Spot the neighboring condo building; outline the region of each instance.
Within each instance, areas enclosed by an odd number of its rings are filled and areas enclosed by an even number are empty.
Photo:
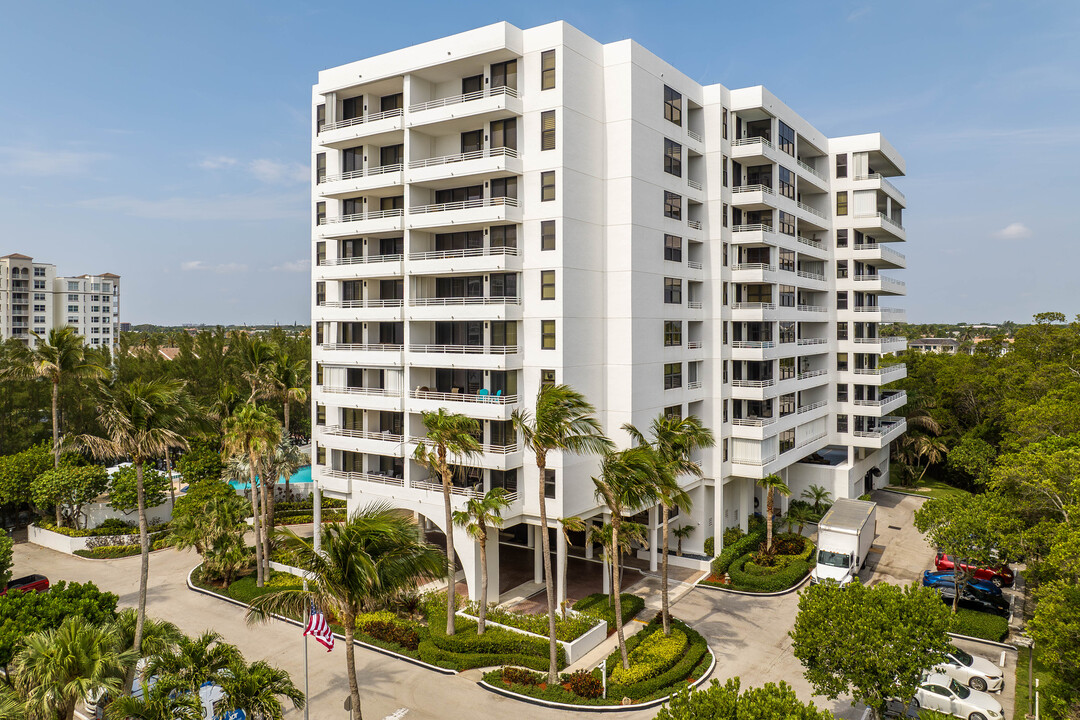
[[[34,347],[37,343],[34,334],[45,337],[52,328],[69,325],[86,339],[86,344],[92,346],[114,346],[119,338],[120,276],[110,273],[57,278],[55,265],[34,261],[32,257],[20,253],[0,257],[0,341],[15,337]]]
[[[903,195],[887,178],[904,174],[904,160],[879,133],[828,139],[761,86],[737,90],[700,85],[630,40],[603,45],[562,22],[525,30],[501,23],[320,72],[313,94],[313,210],[314,476],[328,495],[348,499],[351,507],[384,499],[442,526],[443,502],[437,479],[412,459],[424,412],[443,408],[483,420],[483,456],[459,462],[455,503],[496,486],[511,492],[502,537],[536,548],[539,486],[535,464],[510,427],[513,409],[529,409],[541,383],[565,383],[587,395],[605,429],[621,448],[629,444],[623,423],[645,428],[661,412],[698,415],[717,435],[716,449],[701,453],[704,479],[683,478],[694,508],[673,519],[673,526],[696,525],[683,554],[702,556],[704,541],[720,528],[741,526],[765,504],[756,480],[777,472],[797,497],[811,484],[823,485],[836,497],[856,497],[888,480],[888,444],[904,432],[904,393],[885,388],[906,375],[904,365],[882,363],[881,356],[905,349],[904,338],[878,336],[879,324],[902,321],[904,312],[878,305],[887,296],[905,294],[904,284],[882,272],[904,267]],[[604,519],[591,481],[598,459],[553,453],[545,481],[550,528],[563,516]],[[457,529],[457,549],[473,598],[479,591],[476,545]],[[656,563],[658,512],[643,512],[653,543],[640,556]],[[559,568],[567,551],[564,533],[551,531]],[[491,540],[489,568],[498,573],[499,542]],[[672,557],[673,562],[703,567],[704,559]]]

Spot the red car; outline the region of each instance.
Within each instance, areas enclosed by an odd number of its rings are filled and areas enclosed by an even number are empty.
[[[963,571],[968,572],[974,570],[974,578],[981,580],[988,580],[998,587],[1009,587],[1013,585],[1015,578],[1013,571],[1006,564],[996,568],[980,568],[961,563],[960,566]],[[935,565],[938,571],[954,571],[954,557],[938,552],[935,558]]]
[[[18,590],[24,592],[45,592],[49,590],[50,584],[48,578],[43,575],[34,574],[11,580],[3,591],[0,591],[0,595],[6,595],[7,591]]]

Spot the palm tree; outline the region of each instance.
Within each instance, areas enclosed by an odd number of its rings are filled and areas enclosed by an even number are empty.
[[[613,573],[614,566],[611,559],[617,553],[620,559],[631,552],[635,544],[648,548],[648,537],[647,528],[642,524],[623,519],[620,526],[618,539],[619,545],[617,549],[613,547],[613,525],[609,523],[590,526],[587,531],[587,542],[599,542],[602,547],[605,561],[608,565],[608,578],[614,588]],[[608,603],[613,609],[615,604],[614,595],[608,595]],[[620,584],[622,576],[622,570],[620,566]]]
[[[145,690],[140,697],[127,696],[116,699],[106,707],[105,716],[109,720],[203,720],[205,712],[200,697],[194,693],[172,693],[165,682],[159,682]]]
[[[480,599],[478,610],[478,635],[483,635],[485,628],[485,621],[488,602],[488,579],[487,552],[488,528],[499,528],[502,524],[501,511],[510,505],[504,488],[492,488],[481,498],[471,498],[466,502],[464,510],[453,512],[453,523],[464,528],[468,534],[476,540],[480,549],[481,577]]]
[[[629,423],[622,426],[628,432],[638,445],[650,449],[656,469],[656,482],[659,493],[662,521],[662,620],[665,637],[670,634],[669,591],[669,519],[671,509],[677,507],[685,512],[689,510],[691,503],[690,497],[679,484],[678,479],[680,475],[702,476],[701,466],[690,457],[694,450],[715,446],[715,439],[711,430],[705,427],[696,416],[682,418],[674,414],[662,413],[652,421],[650,428],[651,438],[647,440],[642,432]]]
[[[301,537],[288,529],[276,532],[292,565],[304,571],[308,581],[304,588],[293,587],[259,596],[252,601],[247,614],[248,622],[266,621],[274,613],[303,618],[313,606],[335,618],[344,628],[346,657],[352,706],[358,719],[363,720],[355,665],[354,642],[357,615],[367,606],[384,601],[399,593],[415,589],[423,581],[440,576],[445,568],[444,559],[437,549],[423,542],[414,522],[389,505],[373,504],[359,510],[344,524],[330,524],[314,530],[319,534],[320,548],[317,552],[311,539]]]
[[[801,535],[806,524],[811,521],[812,516],[809,505],[801,504],[790,504],[787,516],[788,527],[789,533],[793,524],[797,524],[798,530],[798,534]]]
[[[134,637],[138,620],[136,611],[131,608],[123,608],[111,624],[111,628],[119,648],[128,649],[137,654],[137,659],[151,658],[170,652],[184,636],[176,626],[170,622],[147,617],[145,621],[140,649],[136,651],[134,647]],[[124,678],[124,687],[132,687],[137,667],[133,665],[128,668]]]
[[[244,711],[246,717],[264,720],[283,720],[283,709],[280,697],[287,698],[298,711],[305,706],[305,696],[293,683],[288,673],[263,661],[258,661],[248,665],[242,659],[234,661],[215,681],[221,687],[225,704],[231,708]]]
[[[258,337],[246,337],[234,332],[234,339],[238,340],[239,352],[243,378],[249,383],[250,393],[247,403],[251,404],[258,398],[272,394],[273,381],[271,377],[271,367],[274,361],[274,349],[270,344]]]
[[[263,532],[260,521],[259,492],[259,485],[257,481],[257,469],[262,467],[267,456],[272,452],[281,434],[280,426],[275,418],[264,410],[253,405],[245,405],[224,422],[223,454],[227,457],[238,457],[247,460],[250,483],[255,543],[257,587],[262,587],[264,582]]]
[[[59,405],[61,381],[69,377],[83,379],[105,378],[108,374],[106,368],[87,357],[83,338],[70,325],[50,329],[47,339],[35,333],[31,333],[38,341],[37,348],[23,348],[5,374],[22,379],[43,378],[51,384],[51,408],[54,467],[58,467],[61,453]]]
[[[533,453],[537,465],[541,544],[548,605],[549,629],[549,661],[548,684],[552,686],[557,682],[556,602],[554,580],[551,565],[546,502],[546,471],[548,454],[555,451],[582,455],[608,452],[615,446],[604,436],[600,425],[594,416],[595,409],[582,394],[565,385],[541,385],[537,394],[534,411],[530,414],[527,410],[514,410],[512,420],[516,432],[522,437],[524,445]]]
[[[448,455],[452,454],[464,459],[474,456],[481,451],[481,445],[475,436],[482,430],[478,421],[460,414],[447,413],[445,408],[439,408],[438,412],[423,412],[422,419],[427,432],[425,438],[419,442],[414,453],[414,459],[419,463],[427,466],[441,478],[445,515],[447,598],[447,635],[455,635],[456,593],[456,557],[454,549],[451,497],[452,491],[452,470],[448,462]]]
[[[831,493],[822,486],[813,484],[801,494],[801,497],[809,501],[813,504],[813,508],[816,513],[821,513],[821,504],[826,504],[830,502],[832,498]]]
[[[576,515],[558,519],[567,545],[571,547],[570,532],[582,532],[587,530],[586,522]],[[562,577],[561,582],[561,587],[566,588],[567,567],[569,563],[569,557],[567,561],[563,563],[561,570]],[[565,620],[567,606],[569,602],[569,598],[564,598],[561,609],[562,616]]]
[[[772,474],[762,479],[758,480],[758,485],[766,490],[766,528],[767,532],[766,541],[766,553],[771,552],[772,548],[773,524],[774,502],[774,491],[785,497],[789,496],[791,491],[781,477],[775,474]]]
[[[310,377],[307,371],[309,363],[306,359],[290,355],[286,350],[279,350],[271,362],[269,374],[272,385],[272,393],[283,402],[284,435],[290,438],[290,402],[303,403],[307,398]]]
[[[654,460],[654,453],[647,447],[639,446],[630,449],[608,453],[603,457],[599,477],[593,477],[596,498],[605,504],[611,512],[612,538],[611,547],[616,550],[612,556],[613,592],[615,604],[617,632],[623,668],[628,670],[629,664],[623,628],[619,563],[619,536],[624,514],[655,503],[660,496],[654,480],[657,466]]]
[[[682,556],[682,544],[683,540],[689,538],[697,528],[693,525],[683,525],[678,528],[672,530],[672,534],[677,538],[677,556]]]
[[[167,677],[170,688],[182,692],[196,692],[206,682],[215,680],[226,669],[243,658],[235,646],[223,642],[220,634],[207,630],[195,638],[181,637],[171,652],[161,653],[151,658],[146,668],[147,676]]]
[[[926,458],[926,463],[919,475],[916,482],[921,482],[930,465],[941,462],[949,452],[948,446],[939,438],[924,435],[918,437],[915,443],[915,451],[918,458]]]
[[[68,615],[58,628],[35,633],[24,639],[22,648],[14,660],[14,684],[23,695],[34,717],[55,717],[61,720],[72,720],[77,703],[91,693],[115,693],[121,690],[125,671],[137,660],[137,651],[117,649],[117,640],[110,628],[91,624],[80,615]]]
[[[98,408],[98,420],[104,432],[102,436],[85,435],[76,438],[76,443],[86,447],[100,460],[129,456],[136,469],[137,502],[141,555],[140,583],[137,620],[133,644],[136,654],[140,653],[146,614],[150,543],[147,529],[146,504],[143,476],[145,463],[163,455],[168,447],[188,448],[188,442],[177,431],[186,425],[190,413],[188,396],[183,382],[174,380],[135,380],[130,383],[111,387],[101,386],[102,400]]]
[[[286,499],[288,495],[288,484],[289,478],[308,462],[304,454],[287,433],[283,432],[280,440],[265,460],[262,475],[262,484],[266,494],[266,505],[263,510],[267,521],[265,527],[271,530],[275,527],[275,510],[276,500],[275,493],[278,480],[282,477],[286,477]],[[269,558],[269,545],[264,548],[265,555]]]

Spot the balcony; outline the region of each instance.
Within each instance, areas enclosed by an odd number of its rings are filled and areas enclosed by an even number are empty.
[[[772,226],[763,224],[745,224],[733,226],[732,231],[732,240],[734,244],[756,245],[767,244],[794,250],[801,253],[813,255],[825,259],[825,245],[820,241],[801,236],[791,236],[776,232]]]
[[[880,212],[872,213],[861,213],[853,215],[855,229],[874,236],[879,241],[906,241],[906,232],[901,223]]]
[[[731,159],[737,160],[766,159],[770,161],[778,160],[777,152],[772,142],[762,137],[746,137],[732,140],[731,145]]]
[[[505,147],[495,147],[472,151],[409,161],[407,177],[409,182],[427,182],[447,178],[460,178],[468,176],[497,176],[509,173],[521,174],[522,168],[516,149]]]
[[[404,211],[399,208],[393,209],[363,212],[321,219],[319,231],[320,236],[329,238],[333,237],[401,231],[403,227],[403,219]]]
[[[371,138],[376,135],[398,132],[399,136],[403,126],[403,110],[398,108],[374,113],[368,113],[358,117],[336,121],[324,124],[317,136],[319,144],[330,147],[343,147],[360,138]]]
[[[498,445],[487,443],[479,443],[479,454],[471,455],[467,457],[454,454],[448,455],[448,460],[451,464],[463,466],[465,465],[490,469],[504,470],[522,465],[523,455],[521,443],[516,443],[509,445]],[[409,437],[409,453],[413,452],[418,444],[425,442],[426,437]]]
[[[871,416],[881,416],[885,414],[905,405],[907,401],[906,391],[895,392],[883,394],[881,398],[873,400],[854,400],[853,404],[858,407],[863,411],[869,409]]]
[[[810,404],[799,406],[797,410],[797,414],[805,414],[824,407],[828,404],[824,399]]]
[[[491,224],[520,223],[522,219],[518,198],[504,197],[493,197],[409,207],[409,228],[425,228],[445,226],[452,226],[459,230],[482,227]]]
[[[386,321],[401,320],[403,316],[402,309],[403,299],[367,299],[365,300],[342,300],[324,301],[317,304],[313,311],[313,318],[317,320],[330,321],[355,321],[362,315],[364,321]],[[363,313],[356,313],[357,308],[368,311]]]
[[[316,474],[324,479],[320,484],[325,489],[348,494],[352,492],[351,485],[353,481],[372,483],[380,485],[400,488],[406,486],[403,478],[372,472],[354,472],[316,466],[320,468]]]
[[[824,191],[828,191],[828,178],[825,173],[819,172],[817,169],[801,160],[796,160],[797,167],[802,171],[801,176],[820,189]]]
[[[887,245],[875,243],[854,244],[854,259],[862,261],[875,261],[878,263],[883,263],[891,267],[900,268],[906,268],[906,256],[888,247]]]
[[[854,338],[853,342],[859,345],[858,352],[875,352],[880,354],[905,350],[907,346],[907,341],[905,337],[899,336],[889,336],[885,337],[861,338]]]
[[[324,438],[328,437],[344,439],[332,443],[334,447],[351,451],[384,455],[401,455],[401,446],[405,436],[387,431],[367,431],[348,428],[337,425],[329,425],[319,428],[319,434]]]
[[[432,367],[501,370],[509,368],[520,368],[522,359],[519,345],[468,345],[422,344],[416,343],[408,345],[408,360],[409,364]]]
[[[322,354],[328,362],[332,359],[337,362],[341,362],[347,356],[348,361],[363,365],[382,366],[401,363],[404,346],[400,344],[364,343],[324,343],[317,346],[318,350],[317,355]]]
[[[799,304],[796,308],[799,312],[821,313],[825,313],[829,310],[825,306],[806,304]]]
[[[731,265],[732,277],[732,282],[739,283],[773,283],[778,281],[774,278],[768,276],[776,271],[776,266],[763,263],[738,263]]]
[[[902,281],[890,277],[877,274],[858,274],[851,277],[857,284],[856,289],[860,291],[869,292],[875,292],[885,294],[906,295],[906,284]]]
[[[484,393],[440,392],[421,387],[408,393],[408,411],[418,413],[427,411],[435,412],[444,407],[449,411],[475,418],[493,420],[508,420],[521,399],[515,394],[496,394],[501,391]],[[440,362],[437,366],[446,367]]]
[[[890,182],[878,173],[872,173],[868,175],[852,177],[854,182],[861,183],[859,189],[881,189],[898,201],[901,206],[907,207],[906,196]]]
[[[340,174],[322,176],[319,180],[317,192],[324,197],[339,198],[377,188],[391,186],[399,186],[403,184],[403,164],[397,163],[380,166],[375,166],[364,169],[345,172]]]
[[[855,368],[852,373],[866,379],[860,380],[865,384],[883,385],[906,377],[906,365],[901,363],[875,368]]]
[[[410,274],[420,274],[499,271],[510,269],[520,270],[521,266],[518,248],[506,246],[413,252],[408,255]]]
[[[732,316],[732,321],[740,321],[759,322],[767,319],[772,319],[772,315],[767,313],[776,310],[776,304],[769,302],[736,302],[731,304]]]
[[[747,210],[764,210],[776,207],[775,191],[768,186],[760,184],[736,186],[732,190],[732,206]]]
[[[485,116],[491,120],[511,117],[522,113],[522,105],[516,89],[505,86],[498,86],[463,94],[414,103],[409,106],[408,126],[413,127],[467,117]]]
[[[855,439],[854,445],[861,447],[883,448],[887,447],[889,443],[898,438],[906,431],[906,420],[901,417],[886,416],[881,418],[878,426],[870,430],[856,431],[852,433]]]
[[[407,347],[410,353],[460,354],[486,354],[503,355],[516,354],[519,350],[518,345],[458,345],[436,344],[411,344]]]
[[[334,406],[376,410],[399,411],[403,410],[403,397],[401,391],[382,388],[372,388],[341,386],[323,385],[316,388],[319,394],[326,397],[327,403]]]
[[[864,306],[856,306],[848,309],[854,312],[867,315],[859,318],[859,321],[866,322],[904,322],[906,312],[904,309],[878,306]]]
[[[409,299],[408,320],[446,320],[449,312],[443,308],[454,308],[452,314],[454,320],[515,320],[521,318],[521,297],[459,297],[414,297]]]

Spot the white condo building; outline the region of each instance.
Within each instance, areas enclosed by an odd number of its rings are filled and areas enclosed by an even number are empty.
[[[783,476],[796,498],[811,484],[823,485],[836,497],[855,497],[888,480],[888,445],[904,432],[904,393],[885,389],[906,374],[903,364],[882,365],[881,356],[905,349],[905,339],[879,336],[879,323],[903,320],[903,311],[878,304],[906,289],[885,272],[904,267],[903,195],[887,178],[904,175],[904,160],[879,133],[829,139],[762,87],[702,86],[630,40],[602,45],[563,22],[522,30],[504,22],[323,71],[313,91],[313,235],[314,477],[326,495],[348,499],[350,507],[382,499],[422,515],[445,531],[438,479],[412,460],[423,412],[444,408],[482,420],[484,454],[460,465],[456,501],[497,486],[513,493],[502,537],[537,549],[539,487],[534,460],[515,437],[509,419],[514,408],[529,408],[541,383],[566,383],[588,396],[609,436],[625,448],[624,422],[644,428],[662,411],[698,415],[718,436],[715,449],[700,454],[705,479],[685,479],[694,507],[671,522],[697,526],[676,562],[704,567],[703,542],[723,528],[742,525],[765,504],[756,480],[773,473]],[[556,455],[548,458],[547,511],[551,529],[560,517],[603,518],[591,479],[597,458]],[[479,553],[458,529],[456,548],[473,598],[479,593]],[[654,541],[638,555],[656,564],[658,511],[643,512]],[[489,548],[493,596],[498,592],[499,542]],[[560,566],[567,552],[563,533],[551,530]]]
[[[0,257],[0,341],[15,337],[34,347],[38,342],[32,333],[45,337],[53,327],[70,326],[84,337],[87,345],[114,347],[119,339],[120,276],[110,273],[64,277],[57,277],[55,264],[36,262],[31,256],[15,253]]]

